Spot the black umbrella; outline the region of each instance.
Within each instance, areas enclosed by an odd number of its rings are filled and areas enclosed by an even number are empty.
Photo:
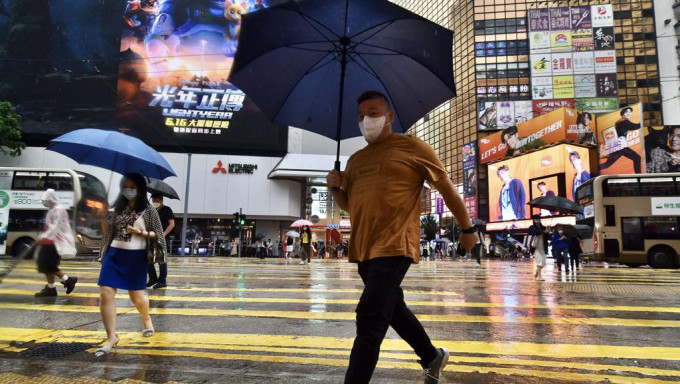
[[[166,183],[160,180],[151,178],[147,180],[147,189],[150,194],[159,193],[166,197],[179,200],[179,197],[176,191],[170,186]]]
[[[580,236],[582,238],[591,238],[593,230],[591,226],[585,225],[561,225],[565,233],[572,237]]]
[[[485,225],[485,221],[484,221],[480,219],[474,218],[472,219],[471,220],[471,224],[474,226],[481,226]]]
[[[556,211],[561,213],[570,214],[582,214],[582,210],[577,204],[572,201],[562,197],[556,196],[542,196],[535,199],[531,200],[528,204],[533,207],[544,209],[551,211]]]
[[[338,141],[338,154],[335,167],[339,168],[339,152],[340,140],[361,135],[357,122],[356,98],[366,90],[377,90],[387,95],[394,107],[395,114],[394,129],[404,131],[431,110],[455,96],[455,89],[452,66],[452,32],[428,20],[385,0],[303,0],[289,2],[243,15],[239,41],[229,80],[247,94],[271,121],[315,132]]]

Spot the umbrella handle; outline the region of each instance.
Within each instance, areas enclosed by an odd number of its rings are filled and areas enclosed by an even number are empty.
[[[334,169],[340,172],[340,170],[341,164],[339,160],[336,160],[334,163]],[[339,192],[340,190],[340,188],[336,187],[332,187],[332,191]]]

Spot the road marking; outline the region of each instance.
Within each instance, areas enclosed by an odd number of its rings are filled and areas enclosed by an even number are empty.
[[[680,328],[680,321],[673,320],[634,319],[577,317],[572,318],[558,317],[551,318],[545,317],[478,316],[470,315],[449,315],[423,314],[415,313],[421,322],[479,323],[509,324],[507,323],[524,324],[574,325],[638,327],[657,327]],[[156,315],[197,316],[227,317],[281,318],[307,320],[325,320],[354,321],[356,316],[354,312],[314,312],[292,311],[208,309],[190,308],[150,308],[150,313]],[[99,306],[45,304],[0,303],[0,309],[17,310],[59,312],[99,313]],[[122,310],[130,310],[135,308],[124,306],[118,306]]]
[[[586,310],[603,311],[680,313],[680,308],[674,307],[615,306],[579,305],[519,305],[477,302],[420,301],[412,300],[407,300],[408,306],[447,307],[461,308],[534,309],[559,310]],[[148,298],[152,301],[192,302],[259,303],[323,304],[352,305],[358,304],[358,297],[354,299],[331,299],[322,297],[308,298],[278,298],[246,297],[224,297],[166,296],[161,293],[155,293],[155,291],[148,291]],[[12,289],[0,289],[0,294],[30,296],[34,295],[35,291]],[[100,298],[98,293],[73,292],[66,297],[91,298]],[[129,295],[117,294],[115,299],[126,299]]]

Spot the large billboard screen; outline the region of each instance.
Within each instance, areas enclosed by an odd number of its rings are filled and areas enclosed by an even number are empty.
[[[618,90],[616,78],[616,63],[613,14],[612,5],[594,5],[528,10],[532,97],[534,104],[533,115],[537,116],[564,106],[573,107],[590,112],[606,112],[618,108]],[[552,105],[545,101],[552,101]]]
[[[154,147],[170,151],[194,150],[202,152],[264,154],[281,154],[287,151],[287,127],[271,124],[245,94],[227,81],[236,50],[242,15],[265,7],[265,2],[250,0],[241,2],[188,0],[179,2],[171,1],[152,1],[130,2],[121,16],[124,21],[120,50],[121,54],[116,120],[121,127],[131,129],[139,137]]]
[[[515,126],[482,138],[479,142],[480,156],[480,163],[483,164],[523,153],[566,140],[592,145],[596,144],[595,133],[595,121],[591,113],[583,112],[568,108],[561,108],[519,124]]]
[[[478,218],[478,178],[477,174],[478,170],[477,161],[477,148],[476,141],[473,141],[462,146],[463,162],[463,196],[465,205],[471,218]]]
[[[654,127],[645,127],[644,145],[646,158],[646,173],[655,173],[680,172],[680,126],[656,126]]]
[[[531,208],[527,205],[530,200],[543,194],[547,195],[554,194],[573,201],[575,189],[590,178],[590,173],[589,149],[565,144],[555,146],[492,164],[488,166],[489,196],[489,222],[522,220],[531,218]]]
[[[635,104],[597,117],[597,133],[599,144],[599,174],[624,174],[641,173],[645,171],[642,121],[642,104]]]

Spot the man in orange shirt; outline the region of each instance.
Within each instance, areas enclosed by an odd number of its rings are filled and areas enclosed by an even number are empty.
[[[327,184],[340,208],[349,211],[352,223],[352,232],[349,249],[349,261],[358,263],[358,271],[365,286],[356,310],[357,333],[344,383],[360,384],[369,382],[378,360],[380,346],[390,325],[415,351],[425,372],[425,383],[439,383],[449,355],[445,348],[435,349],[423,327],[406,305],[400,284],[411,264],[419,262],[420,222],[420,200],[423,183],[426,181],[437,188],[464,230],[460,240],[468,253],[477,241],[464,204],[434,150],[420,139],[392,132],[391,125],[395,117],[386,95],[376,91],[367,91],[358,98],[358,117],[360,130],[369,145],[357,152],[349,158],[344,172],[332,171],[327,175]]]

